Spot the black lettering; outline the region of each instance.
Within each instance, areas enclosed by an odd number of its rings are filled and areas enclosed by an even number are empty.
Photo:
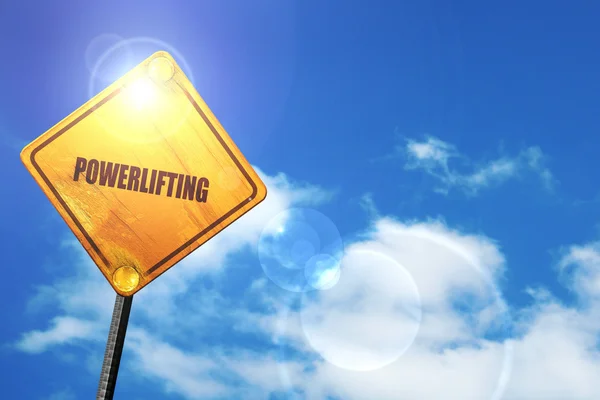
[[[121,163],[121,167],[119,173],[118,183],[117,187],[120,189],[126,189],[126,186],[124,182],[127,177],[127,171],[129,168],[129,166]]]
[[[85,158],[81,157],[77,157],[75,165],[75,167],[73,179],[74,181],[78,181],[79,175],[81,172],[85,171],[86,167],[87,161]]]
[[[199,202],[206,203],[207,200],[209,183],[208,179],[203,177],[203,178],[198,179],[198,183],[196,191],[196,200]]]
[[[185,175],[185,180],[183,192],[183,198],[186,199],[190,200],[194,200],[194,195],[196,187],[196,182],[197,178],[195,177]]]
[[[158,176],[155,194],[158,195],[162,194],[161,193],[161,189],[165,184],[165,177],[167,174],[167,172],[160,170],[162,171],[158,171]]]
[[[179,199],[181,198],[182,190],[185,176],[183,174],[179,174],[178,177],[178,179],[176,193],[175,197]]]
[[[167,193],[166,195],[169,197],[172,197],[172,194],[175,181],[173,181],[177,178],[178,174],[170,172],[168,172],[167,175],[169,179]]]
[[[129,190],[138,191],[139,185],[139,179],[141,172],[140,168],[135,166],[131,166],[130,171],[129,180],[127,186],[127,190]]]
[[[100,166],[100,175],[99,184],[103,186],[107,185],[107,182],[109,187],[114,187],[120,166],[120,164],[114,164],[110,162],[101,161]]]
[[[156,182],[156,176],[157,172],[156,170],[152,170],[151,174],[151,178],[149,192],[150,194],[154,194],[154,189]]]
[[[143,193],[148,193],[148,189],[146,185],[148,170],[147,168],[143,168],[142,173],[140,186],[139,191]]]
[[[87,183],[91,184],[95,183],[98,177],[99,164],[98,160],[94,159],[91,159],[88,163],[88,168],[86,172],[86,179]]]
[[[75,162],[73,180],[77,182],[83,173],[88,184],[98,184],[102,186],[115,187],[126,190],[159,195],[163,194],[166,196],[206,203],[208,201],[209,179],[205,177],[190,176],[161,170],[152,170],[135,166],[91,159],[77,157]]]

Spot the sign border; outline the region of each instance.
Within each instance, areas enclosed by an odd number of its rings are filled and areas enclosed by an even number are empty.
[[[176,256],[234,214],[256,197],[258,193],[258,187],[236,156],[189,91],[176,80],[177,85],[181,88],[186,96],[220,143],[247,180],[252,188],[252,192],[249,197],[245,199],[240,203],[165,257],[146,271],[143,272],[145,277],[155,272],[170,260]],[[53,141],[65,133],[78,123],[117,95],[122,91],[123,86],[117,88],[80,115],[64,127],[30,151],[30,160],[32,165],[49,188],[88,242],[92,248],[104,263],[106,268],[110,267],[108,260],[87,232],[47,177],[35,159],[36,154]]]

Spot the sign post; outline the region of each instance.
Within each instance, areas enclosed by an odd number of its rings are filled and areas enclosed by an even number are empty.
[[[212,113],[170,54],[161,51],[152,55],[24,148],[20,155],[24,164],[115,291],[117,296],[98,395],[112,398],[133,295],[265,199],[267,192],[265,185]]]
[[[124,343],[131,308],[132,304],[133,296],[123,297],[117,293],[111,323],[101,373],[96,399],[99,400],[111,400],[113,399]]]

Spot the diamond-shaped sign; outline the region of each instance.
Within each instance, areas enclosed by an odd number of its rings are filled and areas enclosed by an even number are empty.
[[[26,147],[21,154],[22,161],[117,293],[127,297],[135,293],[266,198],[266,187],[228,135],[171,56],[163,51],[154,54]]]

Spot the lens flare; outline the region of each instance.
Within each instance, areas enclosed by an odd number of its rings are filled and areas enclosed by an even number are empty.
[[[339,266],[340,264],[339,260],[327,254],[317,254],[309,259],[304,270],[305,277],[310,286],[316,289],[321,290],[329,289],[336,285],[339,281],[341,274]]]
[[[103,55],[110,49],[124,41],[124,38],[116,34],[108,33],[104,33],[93,38],[88,45],[84,54],[86,67],[93,76],[93,79],[104,86],[117,79],[126,71],[126,66],[134,66],[134,61],[133,54],[128,47],[120,47],[116,50],[112,52],[110,57],[103,58]],[[97,65],[100,59],[103,59],[101,67],[97,69]]]
[[[128,97],[131,106],[138,110],[138,111],[146,108],[153,103],[156,97],[156,90],[153,83],[149,78],[145,77],[141,77],[135,81],[125,88],[125,92]]]
[[[316,210],[305,208],[293,208],[280,213],[269,222],[261,234],[258,247],[258,254],[261,265],[265,273],[274,283],[283,288],[295,292],[301,292],[325,288],[335,281],[335,277],[339,272],[339,265],[343,252],[343,243],[338,229],[330,219]]]
[[[331,290],[304,294],[301,315],[301,320],[305,335],[311,346],[328,362],[341,368],[354,371],[369,371],[381,368],[397,360],[411,346],[419,330],[421,319],[421,304],[418,290],[410,274],[395,260],[381,253],[361,250],[348,250],[342,261],[342,273],[337,284]]]
[[[160,143],[175,132],[183,125],[187,123],[189,117],[195,113],[195,109],[189,101],[172,102],[174,92],[181,91],[174,79],[176,68],[169,58],[160,56],[153,59],[138,78],[146,77],[146,81],[134,82],[129,83],[123,92],[112,98],[106,105],[116,107],[126,107],[132,111],[118,121],[108,117],[103,107],[93,113],[93,117],[100,123],[105,131],[125,142],[134,142],[142,144]],[[139,37],[117,41],[116,37],[110,36],[109,40],[102,40],[103,46],[92,46],[99,48],[94,53],[114,42],[98,56],[94,54],[89,56],[94,62],[88,87],[88,95],[92,97],[118,79],[151,54],[160,51],[166,51],[174,56],[178,65],[194,85],[193,73],[185,59],[177,50],[167,43],[153,38]],[[153,125],[163,123],[160,134]]]

